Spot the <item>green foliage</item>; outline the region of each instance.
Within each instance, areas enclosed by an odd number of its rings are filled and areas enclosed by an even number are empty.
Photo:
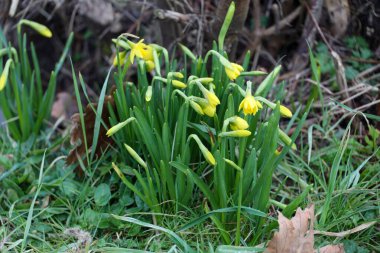
[[[33,43],[29,45],[26,34],[21,34],[21,24],[18,27],[18,50],[8,44],[3,39],[0,45],[0,70],[4,76],[4,85],[0,90],[0,101],[1,109],[7,121],[7,126],[12,138],[17,141],[25,142],[29,140],[33,142],[38,135],[44,128],[44,123],[50,116],[51,109],[55,95],[56,83],[56,79],[68,52],[73,39],[73,34],[70,35],[59,62],[55,66],[54,70],[51,73],[47,86],[43,84],[38,58]],[[5,69],[3,73],[3,62],[6,56],[8,58],[8,62],[12,61],[9,72],[5,76]],[[34,26],[43,27],[50,32],[47,28],[34,22],[28,21]],[[0,37],[4,37],[3,33],[0,30]]]

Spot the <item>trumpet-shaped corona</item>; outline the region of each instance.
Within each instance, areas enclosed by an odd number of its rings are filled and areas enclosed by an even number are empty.
[[[129,41],[128,42],[129,46],[131,47],[130,58],[131,63],[133,63],[135,56],[147,62],[148,61],[154,62],[153,51],[153,47],[145,44],[146,43],[143,43],[144,40],[143,39],[136,43]]]
[[[250,114],[255,115],[259,109],[263,108],[262,107],[261,103],[254,98],[251,94],[247,94],[240,104],[239,107],[239,111],[242,110],[245,115],[249,115]]]

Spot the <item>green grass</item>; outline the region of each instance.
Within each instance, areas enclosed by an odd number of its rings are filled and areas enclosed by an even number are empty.
[[[181,253],[178,237],[195,250],[204,251],[215,250],[221,239],[216,226],[207,218],[197,221],[202,217],[203,209],[201,205],[193,209],[188,208],[176,214],[155,214],[161,217],[163,230],[154,229],[151,224],[151,213],[142,211],[147,208],[125,187],[117,188],[115,175],[110,176],[110,166],[103,162],[94,163],[93,170],[82,180],[77,180],[72,173],[73,168],[66,167],[62,156],[68,153],[68,147],[64,145],[47,151],[45,156],[41,148],[61,139],[58,133],[52,136],[52,140],[41,139],[31,148],[27,143],[21,144],[13,143],[3,130],[0,136],[0,200],[0,214],[1,218],[0,237],[2,241],[3,252],[23,252],[23,248],[32,252],[57,252],[75,244],[77,239],[64,234],[67,228],[78,227],[89,232],[93,240],[90,249],[95,251],[112,250],[122,252],[122,248],[140,249],[154,252],[175,249]],[[379,150],[374,151],[365,144],[358,143],[348,126],[344,133],[340,131],[332,132],[324,138],[314,138],[309,143],[313,144],[310,157],[308,144],[300,145],[298,152],[292,152],[279,166],[275,173],[271,191],[274,200],[287,205],[303,192],[308,185],[313,185],[306,197],[298,205],[304,207],[315,202],[317,219],[316,229],[323,231],[338,232],[348,230],[370,221],[379,221]],[[376,225],[362,231],[340,238],[316,235],[316,245],[344,242],[347,249],[355,250],[360,249],[364,252],[378,251],[380,247]],[[122,202],[110,203],[105,206],[98,206],[94,199],[94,191],[101,182],[110,186],[111,200],[123,198]],[[122,221],[110,215],[125,215],[146,223]],[[272,234],[270,230],[262,234],[258,244],[270,238]],[[249,228],[250,224],[242,224],[242,229]],[[300,138],[307,140],[308,133]],[[312,131],[323,131],[320,127]],[[275,204],[274,209],[282,210]],[[195,225],[185,228],[195,221]],[[177,240],[172,233],[178,235]],[[7,159],[11,154],[12,160]]]

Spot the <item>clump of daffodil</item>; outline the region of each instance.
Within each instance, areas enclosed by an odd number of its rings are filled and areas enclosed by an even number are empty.
[[[252,84],[249,80],[247,83],[247,87],[245,97],[242,101],[239,106],[239,111],[242,110],[245,115],[249,115],[250,114],[255,115],[259,109],[263,108],[262,107],[261,103],[254,98],[251,93],[251,88]]]
[[[13,60],[12,59],[8,59],[6,63],[2,73],[0,77],[0,91],[2,91],[4,89],[8,79],[9,72],[11,65],[13,62]]]
[[[131,122],[135,120],[135,119],[136,118],[132,117],[128,119],[115,125],[108,130],[106,134],[109,137],[116,133],[117,132],[125,126]]]
[[[53,37],[52,36],[52,33],[49,28],[44,25],[41,24],[34,21],[26,20],[27,19],[22,19],[18,24],[18,29],[20,32],[21,26],[22,25],[26,25],[30,27],[39,33],[43,36],[49,38]]]
[[[197,135],[193,134],[192,134],[188,137],[188,141],[192,138],[196,141],[201,152],[204,157],[208,163],[214,166],[215,164],[216,166],[216,161],[214,157],[210,151],[206,148]]]
[[[239,76],[242,71],[244,71],[244,68],[240,65],[232,62],[230,66],[225,66],[225,71],[229,79],[233,81],[234,80]]]

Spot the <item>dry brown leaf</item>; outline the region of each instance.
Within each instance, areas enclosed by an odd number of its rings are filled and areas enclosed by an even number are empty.
[[[313,225],[314,221],[314,206],[309,207],[311,208],[306,208],[304,211],[298,208],[294,217],[290,220],[283,216],[280,211],[278,219],[279,225],[279,232],[275,233],[272,239],[269,243],[265,252],[268,253],[291,253],[295,252],[304,253],[309,253],[314,252],[314,247],[313,249],[314,241]]]
[[[298,208],[294,217],[290,220],[283,216],[281,212],[279,212],[278,222],[279,224],[279,231],[275,233],[272,239],[268,244],[265,253],[315,253],[319,252],[324,253],[344,253],[343,245],[328,245],[323,247],[318,250],[314,250],[314,204],[312,206],[303,210]]]
[[[107,129],[101,123],[100,127],[97,145],[96,147],[92,147],[93,138],[94,132],[94,128],[96,117],[97,103],[93,103],[86,106],[84,113],[84,117],[86,137],[87,145],[89,150],[96,148],[95,154],[98,156],[110,145],[113,143],[112,138],[107,138],[106,133]],[[70,152],[65,162],[69,165],[78,162],[78,158],[82,158],[86,152],[86,148],[83,133],[80,117],[80,113],[76,113],[71,117],[73,125],[71,130],[71,134],[70,143],[75,146]],[[108,95],[107,95],[104,100],[103,108],[101,117],[106,126],[109,127],[110,125],[109,118],[110,116],[108,106],[109,105],[113,108],[114,112],[116,110],[113,95]],[[112,87],[110,94],[111,94],[115,91],[115,87]],[[81,172],[77,166],[77,171],[80,175]],[[86,160],[83,160],[83,161],[86,166]]]
[[[57,94],[57,98],[52,107],[51,115],[52,117],[57,119],[61,117],[64,117],[64,119],[69,119],[72,114],[76,111],[77,111],[77,107],[75,101],[75,100],[71,94],[67,92],[61,92]]]
[[[328,245],[321,248],[317,251],[316,249],[315,253],[319,252],[317,253],[345,253],[343,244],[338,244],[340,245]]]

